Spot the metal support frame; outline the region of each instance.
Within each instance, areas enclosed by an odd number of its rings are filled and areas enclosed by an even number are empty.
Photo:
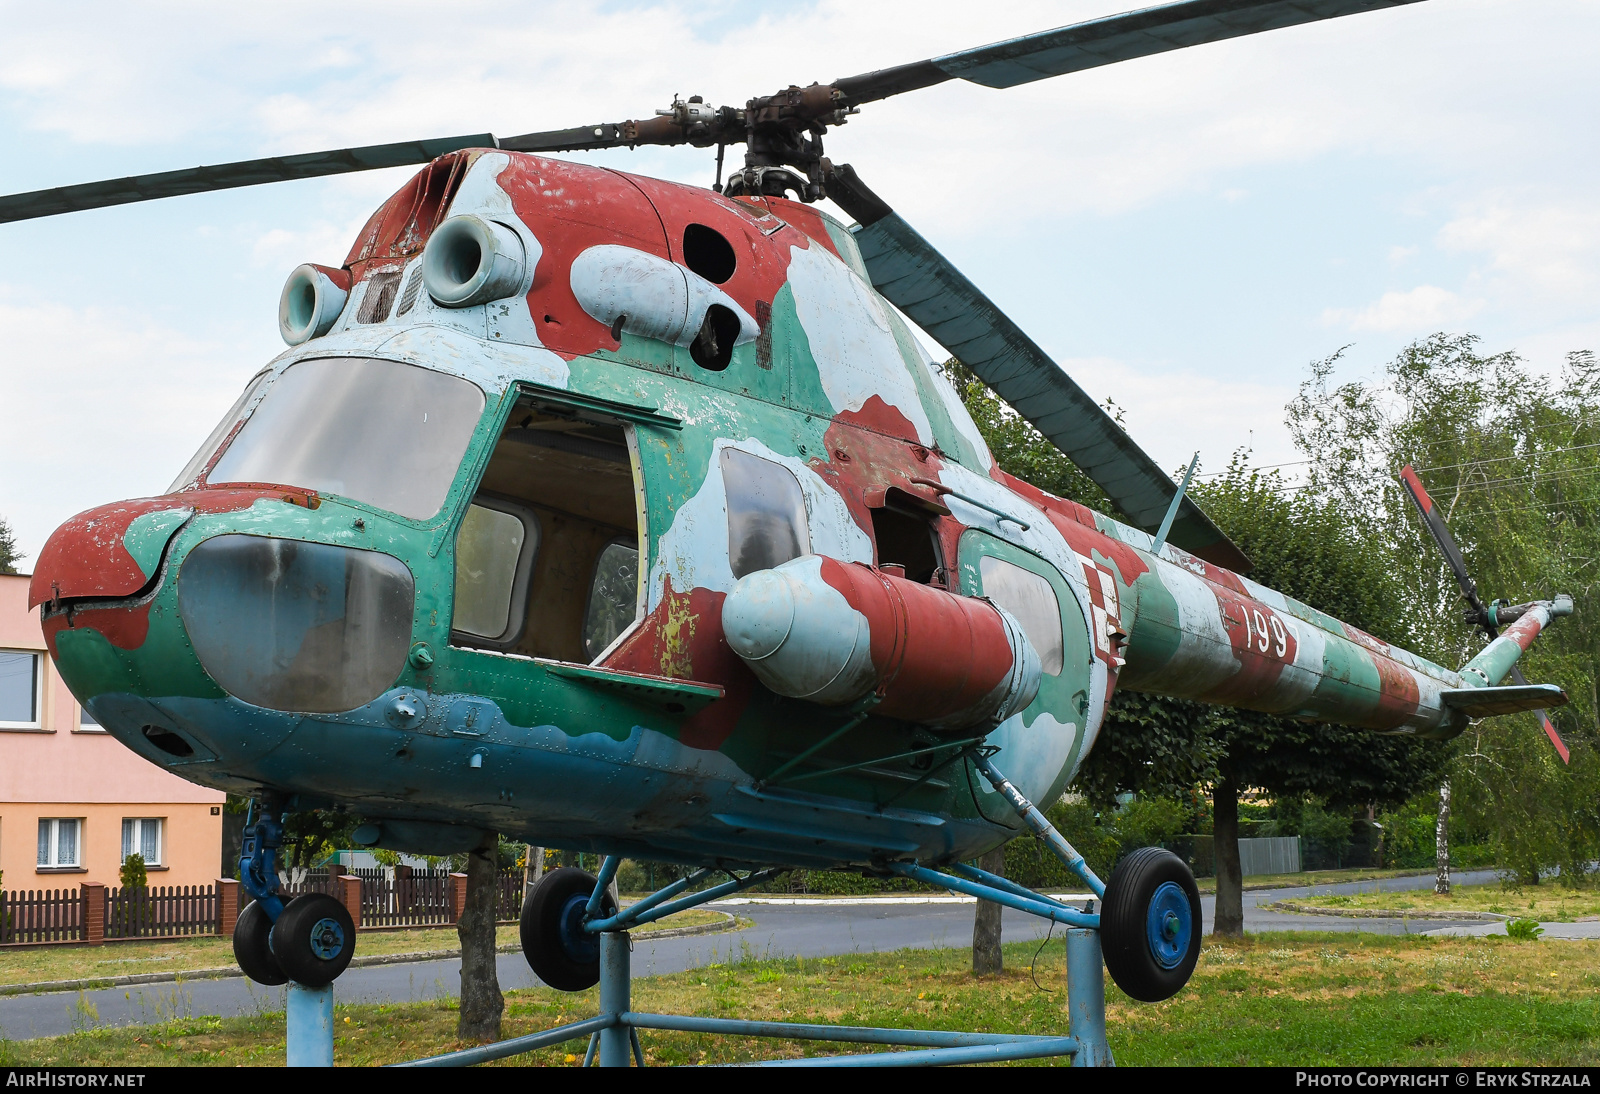
[[[615,874],[621,860],[620,856],[608,856],[602,864],[599,883],[589,903],[588,914],[592,917],[583,924],[585,931],[602,934],[602,943],[609,932],[624,931],[721,898],[769,880],[785,872],[787,868],[772,868],[752,872],[742,878],[730,873],[730,881],[676,900],[670,898],[719,871],[707,867],[677,881],[612,916],[601,919],[592,918],[599,910],[599,895]]]
[[[638,1035],[640,1029],[908,1047],[909,1050],[764,1061],[746,1066],[845,1066],[896,1067],[965,1064],[1070,1056],[1076,1065],[1109,1065],[1114,1062],[1105,1039],[1103,970],[1098,931],[1072,928],[1067,933],[1069,1036],[1021,1035],[755,1021],[656,1014],[631,1011],[630,940],[625,932],[607,931],[601,935],[599,1013],[596,1017],[517,1038],[397,1065],[405,1067],[467,1066],[502,1059],[579,1038],[589,1038],[584,1064],[608,1067],[644,1066]]]
[[[333,990],[331,984],[318,988],[308,987],[292,981],[288,985],[286,1001],[286,1064],[291,1067],[332,1067],[334,1051],[333,1024]]]
[[[978,868],[957,862],[943,872],[905,861],[882,864],[889,872],[983,899],[1065,925],[1070,1035],[1017,1035],[768,1022],[641,1013],[631,1011],[630,941],[626,930],[761,883],[784,871],[777,868],[756,871],[683,898],[672,899],[717,872],[707,867],[665,887],[613,916],[597,920],[604,888],[616,874],[621,857],[609,856],[602,865],[584,929],[600,934],[599,1016],[510,1040],[410,1062],[399,1066],[465,1066],[501,1059],[585,1036],[589,1039],[584,1066],[644,1066],[637,1030],[645,1029],[909,1047],[905,1050],[760,1062],[754,1066],[918,1066],[988,1062],[1071,1056],[1076,1066],[1111,1065],[1114,1061],[1105,1035],[1104,972],[1099,932],[1100,916],[1089,908],[1079,909]],[[1002,793],[1039,838],[1101,898],[1106,888],[1078,853],[985,756],[973,756],[974,767]]]

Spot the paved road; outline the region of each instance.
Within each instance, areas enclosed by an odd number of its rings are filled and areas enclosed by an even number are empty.
[[[847,903],[809,902],[788,904],[750,903],[721,905],[754,923],[736,932],[649,941],[646,935],[635,941],[634,975],[663,974],[744,957],[827,956],[908,948],[942,948],[970,946],[973,909],[971,902],[912,903],[869,901]],[[0,1038],[15,1040],[64,1034],[87,1026],[143,1024],[180,1016],[282,1011],[283,989],[263,988],[241,977],[44,995],[0,997]],[[1244,893],[1246,931],[1321,930],[1396,933],[1493,927],[1477,922],[1381,920],[1291,915],[1265,910],[1274,901],[1315,894],[1432,888],[1432,877],[1415,877]],[[459,961],[442,960],[351,969],[335,984],[338,1002],[421,1001],[457,991]],[[1022,914],[1007,911],[1003,921],[1006,941],[1043,939],[1049,925]],[[504,989],[538,984],[520,955],[501,955],[497,966]],[[1456,875],[1458,884],[1480,884],[1494,879],[1491,871]],[[1209,932],[1213,921],[1214,897],[1202,897],[1205,928]],[[1566,925],[1600,928],[1597,924]]]

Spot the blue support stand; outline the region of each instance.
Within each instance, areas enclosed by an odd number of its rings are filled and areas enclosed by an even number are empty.
[[[768,1061],[750,1066],[843,1066],[892,1067],[994,1062],[1071,1056],[1075,1066],[1110,1066],[1115,1064],[1106,1038],[1104,969],[1098,915],[1088,908],[1075,908],[984,871],[957,863],[944,872],[909,862],[886,862],[886,871],[965,893],[1066,925],[1069,1036],[1001,1034],[754,1021],[632,1012],[629,929],[755,885],[783,871],[776,868],[753,872],[687,896],[679,895],[716,872],[707,867],[604,919],[599,918],[602,889],[615,874],[621,859],[612,855],[602,865],[584,929],[600,935],[599,1014],[593,1018],[522,1037],[398,1065],[403,1066],[466,1066],[504,1058],[587,1036],[585,1063],[609,1067],[644,1066],[637,1030],[648,1029],[892,1046],[909,1046],[909,1050]],[[1105,884],[1040,812],[990,762],[986,754],[974,758],[974,767],[1006,798],[1036,836],[1099,896],[1104,897]]]
[[[333,1067],[333,985],[320,988],[306,987],[290,981],[287,991],[286,1022],[286,1062],[289,1067]]]

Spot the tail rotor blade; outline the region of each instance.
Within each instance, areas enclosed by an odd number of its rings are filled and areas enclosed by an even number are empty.
[[[1540,722],[1542,727],[1554,746],[1557,752],[1565,764],[1570,764],[1570,752],[1544,709],[1540,709],[1533,712]],[[1514,683],[1520,685],[1526,685],[1528,681],[1519,667],[1514,665],[1509,675]]]
[[[1423,486],[1412,466],[1408,464],[1401,470],[1401,482],[1422,516],[1423,523],[1438,545],[1445,559],[1455,576],[1469,605],[1480,613],[1486,613],[1486,608],[1481,599],[1461,553],[1436,505]],[[1485,616],[1485,625],[1492,639],[1498,632]]]

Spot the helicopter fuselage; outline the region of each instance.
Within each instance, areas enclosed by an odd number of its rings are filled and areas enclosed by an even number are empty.
[[[61,674],[102,726],[145,757],[203,785],[362,815],[372,844],[435,853],[468,849],[488,830],[538,844],[687,862],[835,867],[969,858],[1018,832],[1017,817],[969,763],[978,747],[1033,801],[1057,797],[1091,750],[1117,686],[1395,732],[1449,736],[1461,721],[1438,697],[1462,677],[1081,505],[1048,495],[1000,471],[956,394],[896,311],[874,292],[848,229],[812,207],[776,198],[741,198],[575,164],[484,148],[439,158],[374,214],[343,265],[306,274],[304,310],[286,294],[284,328],[306,335],[257,376],[166,495],[91,509],[58,529],[39,557],[32,596]],[[745,577],[810,560],[863,570],[914,607],[871,621],[873,642],[918,650],[926,694],[943,662],[954,680],[980,659],[977,633],[937,626],[939,598],[987,598],[1038,655],[1036,690],[1021,711],[965,724],[955,697],[945,719],[892,700],[892,677],[845,703],[785,696],[766,684],[724,634],[723,605]],[[445,230],[461,237],[455,251],[428,244]]]

